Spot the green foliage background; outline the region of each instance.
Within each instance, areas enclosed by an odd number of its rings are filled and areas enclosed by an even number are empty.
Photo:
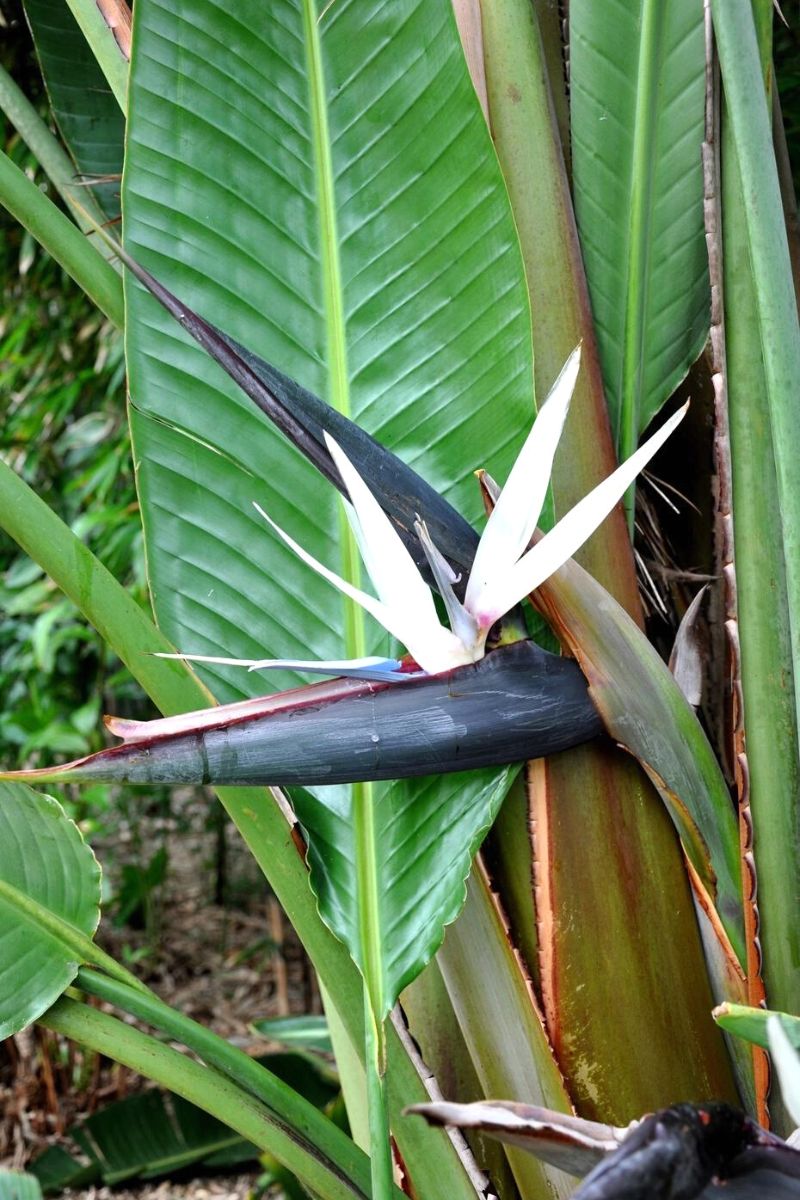
[[[0,216],[0,453],[92,549],[143,605],[146,597],[141,533],[125,411],[124,363],[121,339],[61,268],[4,212]],[[34,766],[98,749],[104,741],[98,720],[102,709],[147,716],[151,712],[125,669],[46,576],[0,531],[0,745]],[[6,67],[46,113],[46,105],[29,35],[17,3],[0,5],[3,30],[2,58]],[[3,126],[3,148],[29,174],[37,171],[33,160],[9,124]],[[105,789],[80,797],[83,810],[106,803]]]

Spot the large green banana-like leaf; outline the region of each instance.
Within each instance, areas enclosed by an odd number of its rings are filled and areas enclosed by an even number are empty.
[[[127,248],[193,307],[391,445],[472,517],[481,507],[468,474],[484,458],[503,476],[532,414],[532,379],[527,300],[515,232],[489,139],[470,85],[447,0],[317,5],[310,0],[283,0],[266,8],[252,0],[229,12],[208,0],[190,4],[143,0],[136,6],[128,148],[123,200]],[[217,654],[338,657],[387,647],[386,639],[309,578],[308,570],[283,549],[252,510],[256,499],[318,557],[357,580],[357,558],[331,487],[313,475],[145,294],[130,285],[128,339],[133,431],[154,604],[159,623],[182,650]],[[422,783],[416,804],[395,803],[385,785],[357,788],[352,800],[359,914],[330,894],[322,909],[349,914],[337,928],[368,972],[373,1012],[390,1007],[392,971],[375,963],[389,935],[403,981],[432,954],[455,907],[433,891],[411,906],[403,870],[416,861],[432,877],[452,864],[452,843],[442,842],[443,863],[434,856],[446,790]],[[462,845],[470,848],[492,815],[497,787],[466,781],[458,796]],[[312,845],[335,843],[342,802],[332,794],[305,823]],[[251,694],[259,683],[245,675],[216,670],[208,676],[221,699]],[[397,870],[383,879],[378,864],[395,847]],[[317,874],[316,889],[325,894],[331,878]]]
[[[100,869],[92,851],[55,800],[19,784],[0,784],[0,1038],[9,1036],[40,1016],[74,979],[84,955],[82,943],[90,941],[99,920]]]
[[[709,324],[710,300],[704,231],[701,157],[704,105],[704,57],[703,8],[692,0],[613,0],[606,4],[575,0],[570,5],[570,87],[575,205],[599,341],[606,389],[620,456],[624,458],[700,352]]]
[[[25,0],[25,12],[30,25],[53,112],[63,139],[81,176],[98,178],[91,189],[108,218],[119,217],[125,122],[124,117],[73,16],[64,0]]]
[[[173,291],[233,335],[387,442],[474,518],[481,509],[469,472],[484,461],[502,477],[533,413],[527,303],[515,237],[491,147],[473,98],[447,2],[335,3],[321,17],[310,0],[238,5],[234,16],[208,0],[191,6],[146,0],[137,10],[124,202],[126,243]],[[334,492],[316,477],[137,287],[129,289],[129,353],[132,413],[154,601],[160,625],[185,650],[335,657],[343,652],[343,606],[335,592],[321,589],[252,511],[256,499],[314,554],[340,568],[340,516]],[[256,681],[239,672],[217,669],[214,690],[221,700],[252,693]]]

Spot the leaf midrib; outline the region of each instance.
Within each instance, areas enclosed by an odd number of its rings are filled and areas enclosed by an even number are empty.
[[[620,460],[624,461],[636,449],[639,433],[639,417],[643,372],[645,313],[648,304],[650,244],[650,229],[653,214],[656,134],[659,110],[657,92],[665,45],[666,6],[659,0],[643,0],[634,113],[634,135],[630,182],[631,208],[628,245],[628,282],[620,388],[621,403],[618,448]]]
[[[303,0],[303,17],[306,39],[312,135],[320,226],[320,249],[329,382],[329,402],[339,411],[350,418],[351,411],[344,304],[336,212],[334,178],[319,27],[314,0]],[[353,811],[356,858],[357,912],[363,971],[373,1013],[379,1022],[383,1017],[384,995],[380,932],[381,924],[373,784],[353,784]],[[341,505],[339,511],[339,529],[343,577],[360,587],[361,575],[358,548]],[[363,610],[351,600],[345,600],[345,645],[348,656],[356,658],[366,655],[366,643]]]

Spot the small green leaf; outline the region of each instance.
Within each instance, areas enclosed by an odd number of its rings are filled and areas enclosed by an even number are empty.
[[[82,958],[77,937],[91,938],[99,922],[100,868],[92,851],[56,801],[19,784],[0,784],[0,1038],[8,1037],[41,1015],[75,978]]]
[[[0,1170],[0,1200],[42,1200],[42,1192],[39,1182],[33,1175],[11,1170]]]
[[[778,1016],[789,1040],[796,1050],[800,1051],[800,1017],[763,1009],[729,1003],[718,1005],[712,1015],[721,1028],[766,1050],[770,1048],[767,1028],[769,1017]]]
[[[321,1053],[332,1054],[333,1048],[329,1031],[327,1018],[323,1015],[305,1014],[304,1015],[262,1019],[252,1023],[254,1030],[270,1040],[285,1046],[305,1050],[313,1050]]]

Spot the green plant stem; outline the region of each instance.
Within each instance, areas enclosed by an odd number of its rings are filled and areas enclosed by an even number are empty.
[[[800,383],[800,331],[776,165],[772,142],[770,115],[763,80],[751,0],[712,0],[712,11],[729,121],[741,175],[743,205],[772,432],[776,469],[787,589],[795,696],[795,720],[800,735],[800,508],[800,407],[796,401]]]
[[[125,1065],[169,1089],[217,1118],[262,1149],[272,1154],[317,1194],[327,1200],[368,1200],[369,1192],[319,1150],[313,1141],[288,1131],[285,1126],[267,1106],[226,1077],[115,1018],[65,996],[41,1017],[39,1023]]]
[[[67,153],[7,71],[0,64],[0,107],[18,132],[72,213],[81,230],[87,234],[94,226],[84,215],[84,209],[89,209],[95,224],[101,224],[105,217],[87,189],[83,189],[83,207],[75,204],[75,166]]]
[[[128,64],[117,42],[113,32],[106,22],[95,0],[66,0],[70,9],[109,85],[123,113],[127,111]]]
[[[764,959],[763,974],[771,1005],[784,1009],[796,1008],[800,987],[800,933],[795,910],[785,897],[800,894],[800,814],[796,800],[800,792],[800,757],[793,699],[795,692],[785,565],[779,529],[782,522],[766,383],[751,262],[748,249],[742,186],[732,130],[722,113],[721,180],[725,326],[728,410],[730,425],[736,583],[747,761],[761,925],[760,936]],[[772,2],[761,0],[760,11],[762,62],[770,63]]]
[[[11,213],[59,263],[116,326],[122,328],[124,321],[124,309],[122,281],[118,274],[79,230],[11,160],[5,153],[0,152],[0,201]]]
[[[374,1008],[365,982],[364,992],[365,1064],[367,1091],[367,1108],[370,1130],[370,1154],[372,1187],[375,1200],[389,1200],[393,1192],[393,1166],[386,1089],[386,1068],[385,1035],[383,1020],[376,1018]]]
[[[225,1040],[166,1004],[149,991],[139,991],[83,967],[78,974],[75,986],[114,1005],[177,1040],[194,1052],[209,1066],[221,1072],[265,1105],[288,1134],[302,1144],[312,1143],[336,1173],[344,1173],[367,1192],[370,1172],[369,1160],[348,1137],[313,1105],[265,1067]]]

